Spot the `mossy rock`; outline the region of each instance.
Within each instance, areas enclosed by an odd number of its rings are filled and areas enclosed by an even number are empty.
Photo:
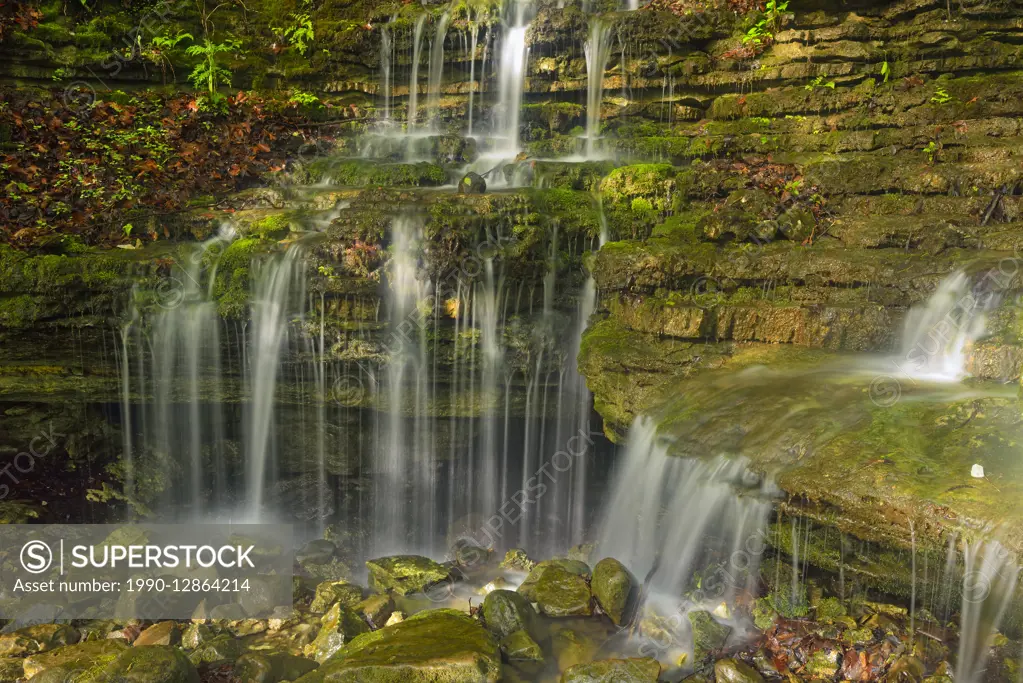
[[[209,665],[219,665],[233,662],[245,651],[242,642],[227,634],[217,636],[198,645],[188,656],[189,660],[196,666],[204,664]]]
[[[545,615],[554,617],[585,616],[592,614],[590,586],[583,574],[574,573],[563,566],[576,561],[566,560],[544,562],[538,564],[519,588],[518,592],[531,602],[536,603],[540,612]],[[580,561],[579,565],[586,566]]]
[[[489,593],[484,600],[482,609],[485,625],[498,639],[505,638],[515,631],[524,630],[530,633],[534,633],[536,612],[527,598],[517,592],[506,590],[494,590]]]
[[[561,678],[561,683],[601,683],[605,682],[624,683],[656,683],[660,674],[660,665],[654,658],[611,659],[579,664],[571,667],[565,671]]]
[[[758,671],[749,665],[739,660],[729,658],[717,661],[714,666],[715,680],[718,683],[764,683],[764,678]]]
[[[322,613],[328,611],[333,604],[339,603],[346,607],[355,607],[363,598],[363,591],[361,587],[345,581],[326,581],[317,585],[314,598],[310,606],[311,612]]]
[[[88,672],[92,671],[93,675],[110,663],[130,646],[122,640],[105,639],[64,646],[51,651],[28,656],[23,663],[24,677],[31,678],[41,672],[57,668],[61,669],[64,680],[76,680],[82,677],[87,677]]]
[[[395,604],[393,599],[390,594],[383,593],[371,595],[358,603],[352,607],[354,611],[362,615],[372,628],[382,628],[387,622],[391,615],[395,610]]]
[[[515,548],[507,551],[499,566],[504,569],[510,569],[528,572],[532,570],[536,563],[531,560],[525,550],[519,548]]]
[[[0,659],[0,683],[14,683],[25,678],[23,667],[24,660],[20,658],[5,657]]]
[[[168,646],[144,646],[130,648],[119,655],[94,679],[95,683],[200,683],[199,675],[187,656],[179,649]]]
[[[234,666],[233,673],[236,678],[247,683],[279,683],[283,681],[293,681],[316,669],[319,665],[314,661],[306,658],[288,654],[274,653],[248,653],[239,657]]]
[[[501,652],[508,661],[519,662],[531,662],[538,663],[544,661],[544,655],[541,647],[530,635],[527,631],[520,629],[509,634],[500,641]]]
[[[588,633],[567,628],[563,628],[556,631],[551,637],[551,647],[553,654],[556,659],[559,670],[564,671],[576,665],[586,663],[593,659],[600,648],[601,643]]]
[[[448,579],[451,571],[438,563],[426,557],[414,555],[399,555],[367,560],[366,565],[369,570],[371,585],[378,590],[392,590],[401,595],[421,592],[425,589]]]
[[[699,662],[712,652],[723,648],[731,631],[729,627],[717,622],[709,612],[702,610],[688,612],[687,616],[690,622],[692,632],[694,649],[694,659]]]
[[[325,661],[357,636],[369,632],[370,628],[360,616],[349,608],[344,606],[340,603],[335,603],[323,618],[321,629],[312,643],[307,646],[304,653],[321,663]]]
[[[48,651],[78,642],[80,635],[78,630],[67,624],[40,624],[22,628],[10,633],[0,634],[0,656],[15,656]]]
[[[337,185],[348,186],[417,187],[428,187],[442,185],[448,182],[448,175],[443,168],[435,164],[424,162],[409,164],[383,164],[366,161],[336,160],[328,159],[310,164],[311,181],[327,179]]]
[[[359,637],[313,672],[299,680],[305,683],[328,681],[332,683],[496,683],[501,677],[501,663],[498,647],[491,636],[475,619],[454,610],[441,609],[421,612],[399,623]]]
[[[605,612],[615,625],[619,626],[627,615],[635,596],[638,585],[635,578],[623,564],[614,558],[604,558],[598,562],[594,568],[591,587],[593,594],[601,608]]]

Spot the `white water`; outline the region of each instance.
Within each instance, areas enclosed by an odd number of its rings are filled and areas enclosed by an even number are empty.
[[[908,313],[904,326],[901,352],[895,362],[900,371],[909,377],[941,381],[958,381],[966,375],[966,354],[971,344],[985,333],[986,313],[998,303],[998,293],[981,290],[982,281],[975,284],[965,272],[958,271],[945,278],[924,306],[916,306]]]
[[[603,96],[603,88],[604,74],[610,54],[611,44],[611,26],[607,24],[598,16],[592,16],[589,25],[589,36],[585,46],[587,73],[586,147],[586,158],[593,158],[596,151],[596,143],[599,137],[601,120],[601,107]]]
[[[423,13],[417,18],[414,30],[412,60],[409,79],[409,96],[406,132],[411,133],[415,127],[418,115],[418,78],[421,59],[421,52],[425,25],[429,14]]]
[[[389,23],[381,27],[380,67],[381,77],[381,89],[383,96],[382,118],[384,122],[389,122],[391,118],[392,80],[393,50],[393,40]]]
[[[427,124],[431,131],[439,130],[440,102],[445,54],[444,45],[450,18],[450,11],[445,11],[438,21],[434,37],[431,43],[429,59],[429,75],[427,97]]]
[[[710,550],[730,559],[738,552],[743,553],[743,562],[732,561],[722,570],[728,586],[722,598],[755,578],[760,554],[743,549],[762,547],[764,530],[775,489],[769,481],[759,482],[741,459],[731,460],[720,457],[707,461],[675,457],[668,454],[668,444],[657,435],[653,420],[639,416],[631,426],[626,450],[616,472],[611,495],[606,505],[599,536],[598,557],[616,557],[641,578],[653,570],[651,580],[653,589],[677,596],[686,590],[694,571],[702,569]]]
[[[533,8],[529,0],[512,0],[506,11],[497,73],[499,98],[497,107],[498,119],[495,136],[500,142],[499,154],[504,157],[514,157],[520,151],[520,138],[519,125],[526,66],[528,58],[528,48],[526,44],[526,35],[530,24]]]
[[[960,639],[955,670],[956,683],[977,683],[984,679],[985,664],[991,653],[991,643],[1013,598],[1020,568],[1006,548],[996,541],[989,541],[982,544],[966,544],[964,551],[965,568],[960,623]]]
[[[280,360],[285,346],[291,311],[295,310],[295,301],[303,302],[306,278],[302,244],[295,242],[284,252],[254,266],[253,297],[251,307],[251,339],[249,351],[250,370],[247,390],[250,396],[243,419],[247,475],[246,499],[251,519],[259,519],[262,512],[264,493],[267,485],[270,462],[273,415]]]

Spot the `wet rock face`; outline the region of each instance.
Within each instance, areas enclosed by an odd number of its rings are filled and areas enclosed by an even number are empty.
[[[369,626],[357,613],[339,603],[335,603],[323,618],[320,630],[313,642],[305,648],[305,654],[318,662],[322,663],[358,636],[370,631]]]
[[[517,592],[506,590],[494,590],[489,593],[484,600],[482,608],[486,626],[498,639],[502,639],[516,631],[523,630],[530,633],[534,633],[535,611],[527,598]]]
[[[586,616],[592,614],[591,593],[588,581],[589,569],[584,563],[571,560],[556,560],[540,563],[534,568],[518,590],[520,594],[531,602],[535,603],[542,614],[555,617]]]
[[[199,676],[195,668],[183,652],[173,647],[155,645],[153,646],[134,647],[125,651],[104,668],[94,680],[100,683],[199,683]]]
[[[632,658],[628,659],[613,659],[575,665],[564,672],[561,678],[561,683],[597,683],[611,680],[622,683],[655,683],[658,679],[661,667],[656,660],[649,658]]]
[[[65,677],[94,675],[128,649],[128,645],[122,640],[106,639],[65,646],[43,653],[28,656],[23,663],[24,676],[29,679],[40,673],[50,671],[52,676],[56,676],[57,670]]]
[[[369,568],[371,585],[379,590],[392,590],[401,595],[420,592],[432,585],[439,583],[448,579],[451,571],[426,557],[411,555],[401,555],[368,560],[365,565]]]
[[[593,594],[601,608],[605,612],[615,625],[621,625],[636,596],[638,585],[635,579],[624,565],[614,558],[604,558],[598,562],[594,568],[591,586]]]
[[[422,612],[388,628],[359,637],[316,670],[301,679],[302,683],[316,683],[323,681],[351,683],[373,681],[407,681],[411,683],[495,683],[501,678],[501,661],[497,644],[492,637],[476,620],[456,611],[441,609]]]

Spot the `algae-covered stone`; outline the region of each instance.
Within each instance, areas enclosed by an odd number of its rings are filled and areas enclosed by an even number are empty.
[[[813,653],[808,659],[804,668],[805,672],[814,678],[831,679],[836,675],[840,666],[838,652],[829,648],[823,648]]]
[[[560,629],[551,636],[551,647],[560,671],[564,671],[575,665],[590,661],[600,648],[600,643],[595,640],[588,634],[570,629]]]
[[[0,658],[0,683],[13,683],[18,680],[24,678],[23,664],[23,660],[19,658],[6,658]]]
[[[505,657],[510,661],[542,662],[544,658],[542,649],[526,630],[518,630],[509,634],[500,641],[500,648]]]
[[[334,603],[339,603],[346,607],[353,607],[363,599],[363,592],[361,587],[345,581],[326,581],[317,585],[314,598],[310,606],[312,612],[321,613],[326,612]]]
[[[473,172],[469,172],[464,176],[459,184],[459,193],[466,194],[482,194],[486,192],[487,186],[485,179],[480,174]]]
[[[720,660],[715,663],[714,670],[716,683],[764,683],[764,679],[759,672],[747,664],[738,660],[729,658]]]
[[[238,658],[233,669],[233,673],[236,678],[246,683],[278,683],[282,681],[293,681],[317,668],[318,664],[312,660],[302,657],[286,654],[248,653]]]
[[[64,678],[71,678],[76,674],[103,667],[111,662],[129,647],[123,640],[97,640],[89,642],[65,646],[46,652],[31,655],[24,659],[23,667],[24,678],[30,678],[41,672],[56,668],[62,669]]]
[[[0,634],[0,656],[16,656],[38,652],[43,652],[78,642],[80,634],[76,628],[66,624],[39,624],[22,628],[10,633]]]
[[[348,607],[343,606],[339,603],[335,603],[323,618],[321,629],[313,642],[306,647],[305,654],[322,663],[357,636],[370,631],[369,627],[361,617]]]
[[[816,620],[828,622],[844,617],[847,613],[845,608],[839,599],[832,597],[821,599],[815,606]]]
[[[627,612],[634,597],[637,586],[636,580],[622,563],[613,558],[604,558],[594,567],[591,588],[598,603],[615,625],[620,625]]]
[[[712,651],[720,649],[724,646],[731,629],[717,622],[709,612],[700,610],[690,612],[686,615],[691,623],[694,647],[694,656],[696,660],[702,659]]]
[[[565,671],[561,678],[561,683],[656,683],[660,672],[660,664],[653,658],[628,658],[603,660],[575,665]]]
[[[212,626],[207,624],[199,623],[194,623],[186,627],[182,634],[181,643],[182,647],[189,649],[194,649],[220,635],[220,631]]]
[[[218,665],[233,662],[243,653],[243,647],[239,641],[230,635],[220,635],[198,645],[188,656],[189,660],[197,666],[201,664]]]
[[[440,609],[421,612],[397,624],[359,637],[312,673],[300,680],[306,683],[322,680],[338,683],[495,683],[501,678],[501,665],[498,647],[490,635],[475,619],[454,610]]]
[[[393,590],[401,595],[419,592],[430,586],[441,582],[449,578],[450,571],[438,563],[423,556],[411,555],[400,555],[368,560],[365,565],[369,568],[371,585],[380,590]]]
[[[129,648],[109,663],[97,677],[94,683],[199,683],[200,679],[196,669],[182,651],[170,646],[145,646]]]
[[[535,611],[527,598],[517,592],[506,590],[494,590],[485,597],[482,609],[486,627],[500,639],[505,637],[518,630],[524,630],[533,634],[535,615]]]
[[[524,571],[531,571],[535,565],[523,549],[515,548],[507,551],[504,558],[500,564],[500,568]]]
[[[387,594],[374,594],[361,601],[353,606],[354,611],[362,615],[372,628],[380,628],[389,623],[389,620],[395,609],[395,605],[391,596]]]
[[[562,565],[554,562],[544,562],[537,565],[517,591],[532,602],[536,603],[541,613],[553,617],[576,616],[586,616],[592,614],[590,587],[583,575],[571,572]]]

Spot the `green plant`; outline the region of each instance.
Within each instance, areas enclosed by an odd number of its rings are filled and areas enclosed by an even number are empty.
[[[130,237],[133,230],[133,225],[130,223],[123,225],[122,230],[125,236],[126,237]]]
[[[318,97],[310,93],[299,90],[292,90],[289,96],[288,102],[300,106],[308,106],[319,105],[320,101]]]
[[[836,83],[833,81],[824,82],[824,76],[819,75],[803,88],[808,91],[812,92],[819,88],[826,88],[835,89]]]
[[[923,150],[928,156],[929,163],[933,163],[935,158],[936,154],[940,151],[941,147],[935,140],[931,140],[928,144]]]
[[[173,78],[175,76],[174,69],[168,54],[172,50],[185,40],[194,41],[193,36],[189,33],[179,30],[177,34],[173,36],[166,34],[152,37],[149,46],[143,49],[141,45],[141,36],[138,37],[140,48],[139,52],[144,59],[158,65],[161,70],[162,81],[166,84],[166,72],[169,67]]]
[[[930,102],[935,104],[942,105],[952,102],[953,98],[944,88],[938,87],[935,91],[934,95],[930,98]]]
[[[201,60],[187,78],[197,88],[206,88],[212,102],[216,103],[222,100],[223,96],[216,91],[221,84],[231,85],[231,72],[217,63],[217,55],[230,55],[238,46],[236,41],[228,41],[224,43],[213,43],[207,36],[201,44],[196,44],[188,47],[185,53],[191,56],[200,56]]]
[[[799,196],[799,191],[803,181],[799,179],[786,182],[784,186],[784,191],[794,196]]]
[[[880,73],[883,78],[883,82],[886,83],[889,81],[890,73],[890,67],[889,63],[886,58],[881,66]]]
[[[312,21],[309,13],[292,13],[287,16],[291,21],[289,26],[281,28],[271,28],[275,33],[282,36],[283,40],[295,48],[304,57],[315,37]]]

